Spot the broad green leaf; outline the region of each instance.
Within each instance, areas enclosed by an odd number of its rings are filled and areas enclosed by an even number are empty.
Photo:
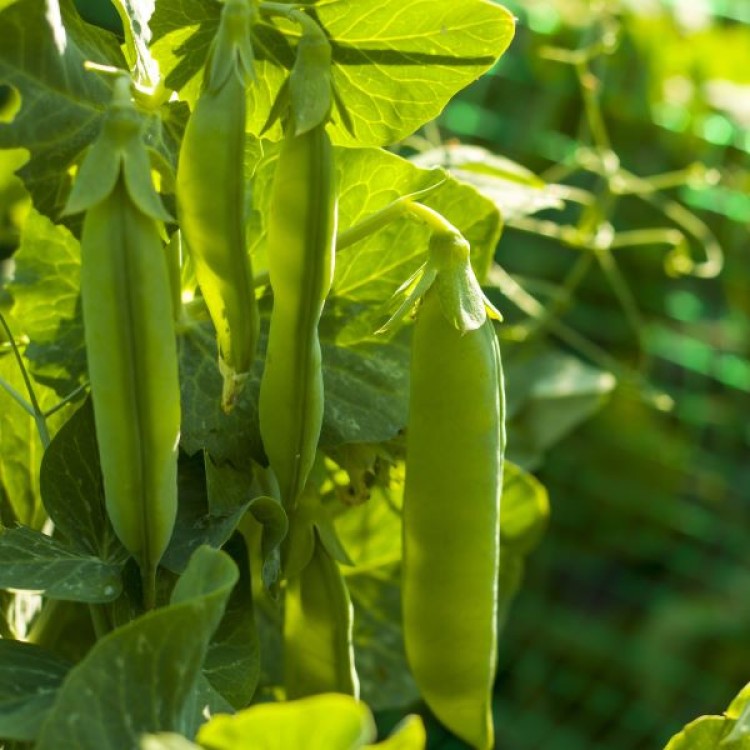
[[[30,151],[30,161],[19,171],[38,210],[50,217],[58,218],[71,179],[64,170],[93,138],[98,130],[103,106],[109,99],[109,84],[98,75],[84,70],[84,60],[124,67],[124,62],[115,37],[82,22],[73,6],[72,0],[61,0],[51,4],[43,0],[20,0],[0,13],[0,82],[13,86],[21,96],[21,108],[12,123],[0,123],[0,148],[24,147]]]
[[[223,549],[230,555],[239,569],[239,578],[228,601],[224,615],[210,643],[203,670],[203,674],[214,688],[235,708],[244,708],[249,704],[258,683],[260,668],[259,640],[254,617],[251,578],[247,549],[243,537],[237,532]]]
[[[548,345],[511,347],[503,344],[503,354],[506,392],[508,396],[507,411],[508,429],[513,438],[509,441],[509,458],[527,469],[532,469],[540,462],[545,451],[601,408],[614,390],[616,383],[614,376],[585,363],[571,355]]]
[[[204,468],[204,458],[202,454],[189,457],[181,454],[178,466],[178,492],[179,500],[177,517],[170,542],[160,564],[177,574],[183,572],[196,547],[205,544],[218,549],[229,539],[246,509],[250,499],[248,494],[241,503],[233,507],[228,504],[223,508],[211,508]]]
[[[25,527],[19,527],[0,532],[0,588],[10,588],[43,592],[48,598],[87,602],[105,602],[114,600],[121,590],[120,566],[105,562],[98,558],[72,551],[49,537]]]
[[[465,145],[448,145],[422,153],[412,159],[414,163],[424,168],[441,167],[449,171],[456,179],[474,186],[480,193],[494,202],[506,222],[547,209],[561,209],[565,206],[563,198],[570,192],[561,186],[547,184],[523,166],[480,147]]]
[[[739,693],[733,700],[723,716],[703,716],[688,724],[668,742],[664,750],[750,750],[750,682]]]
[[[128,555],[117,538],[106,515],[93,411],[91,400],[87,399],[83,405],[75,412],[55,436],[44,456],[41,467],[40,486],[45,506],[59,533],[63,535],[70,548],[81,553],[98,556],[103,560],[118,563],[124,562]]]
[[[56,655],[32,644],[2,639],[0,643],[0,737],[9,740],[31,741],[36,739],[41,722],[51,707],[56,693],[71,665]]]
[[[42,727],[36,750],[59,750],[62,746],[80,750],[119,750],[138,746],[141,733],[167,731],[184,733],[193,720],[185,711],[200,674],[211,637],[219,623],[231,591],[237,580],[237,568],[226,554],[202,546],[194,554],[185,572],[176,585],[169,605],[146,614],[99,640],[84,659],[71,670],[60,689],[56,700]]]
[[[17,522],[40,530],[46,518],[39,491],[39,468],[43,453],[43,449],[37,427],[33,419],[4,389],[0,388],[0,408],[3,416],[0,422],[0,484],[7,497],[7,507],[3,507],[0,516],[7,526]],[[14,356],[9,353],[0,356],[0,378],[28,400],[24,383]]]
[[[387,487],[376,486],[372,488],[370,498],[361,504],[347,509],[336,517],[335,522],[336,530],[343,545],[354,564],[353,575],[361,569],[365,571],[384,566],[400,561],[401,557],[401,519],[400,508],[403,485],[403,463],[391,469],[391,486]]]
[[[250,473],[233,467],[229,464],[217,465],[207,453],[205,459],[208,504],[212,515],[223,515],[236,517],[238,511],[247,512],[262,526],[260,545],[260,551],[262,566],[261,574],[264,585],[269,589],[277,583],[280,572],[280,545],[287,533],[289,524],[286,513],[279,500],[270,496],[256,493],[263,491]]]
[[[415,715],[409,715],[396,727],[387,739],[374,745],[368,745],[367,748],[372,748],[372,750],[424,750],[426,743],[426,734],[424,724],[421,718]]]
[[[322,694],[310,698],[282,703],[268,703],[254,706],[233,716],[216,716],[200,729],[197,740],[206,750],[289,750],[293,748],[303,748],[307,750],[358,750],[374,739],[375,727],[371,714],[364,704],[351,697],[338,694]]]
[[[665,750],[746,750],[750,747],[750,740],[738,743],[722,744],[732,723],[728,720],[718,716],[703,716],[685,726],[684,730],[673,736],[666,746]]]
[[[506,460],[504,467],[503,488],[500,519],[501,544],[522,555],[526,554],[537,545],[546,528],[549,515],[549,501],[546,489],[536,478],[511,462]]]
[[[483,279],[491,262],[501,231],[500,215],[494,204],[470,186],[457,181],[441,170],[423,170],[404,159],[380,149],[335,149],[338,174],[339,240],[346,243],[347,232],[366,219],[385,209],[400,197],[420,192],[430,187],[439,186],[422,199],[425,204],[440,212],[462,232],[472,247],[472,265],[479,280]],[[336,342],[343,345],[371,339],[388,316],[388,302],[393,294],[425,260],[430,231],[421,223],[403,215],[397,215],[390,223],[383,223],[379,230],[352,245],[340,248],[336,254],[335,274],[331,296],[333,300],[345,300],[358,305],[348,309],[343,324],[337,327]],[[275,163],[271,154],[258,168],[254,185],[256,196],[253,249],[256,269],[265,268],[266,247],[262,218],[269,214],[270,189]],[[330,317],[330,309],[323,314]]]
[[[194,737],[198,730],[205,722],[207,717],[218,714],[234,714],[234,708],[212,685],[202,671],[193,689],[190,693],[186,701],[184,713],[185,719],[184,723],[180,730],[184,736]]]
[[[29,337],[30,341],[25,353],[32,364],[32,370],[37,377],[55,386],[60,396],[64,396],[75,388],[85,376],[86,368],[79,294],[80,286],[80,245],[68,230],[54,224],[36,211],[31,211],[24,226],[20,248],[15,256],[16,269],[13,282],[7,287],[14,299],[13,316],[22,326],[22,333]]]
[[[443,183],[421,201],[445,216],[468,240],[472,249],[472,265],[478,278],[484,279],[501,232],[500,216],[495,206],[472,187],[458,182],[442,171],[418,169],[410,162],[378,149],[339,151],[342,170],[340,200],[341,234],[371,214],[384,208],[399,197]],[[387,318],[389,300],[394,293],[426,259],[429,231],[423,224],[404,216],[358,243],[337,253],[333,296],[353,301],[370,303],[358,316],[348,321],[339,333],[338,339],[342,344],[371,337]]]
[[[341,113],[334,107],[331,135],[335,143],[350,146],[381,146],[398,141],[438,115],[453,96],[489,69],[506,49],[514,33],[513,17],[502,6],[481,0],[341,0],[307,3],[333,45],[333,85],[353,125],[354,136],[343,127]],[[197,97],[202,67],[218,21],[220,5],[193,0],[160,0],[151,24],[155,39],[151,50],[166,74],[166,83],[192,104]],[[288,21],[262,17],[252,30],[257,80],[248,90],[248,130],[257,136],[266,123],[272,106],[294,62],[294,53],[299,37],[299,27]],[[267,133],[275,141],[283,136],[279,123]]]
[[[726,740],[727,743],[742,740],[746,741],[750,739],[750,683],[747,684],[734,699],[725,713],[728,718],[737,719],[735,724]]]
[[[331,301],[325,308],[320,330],[326,400],[321,444],[327,446],[350,442],[380,442],[394,437],[405,423],[406,417],[409,352],[407,335],[400,335],[389,341],[365,342],[345,349],[336,345],[338,327],[344,324],[349,306],[336,305]],[[183,336],[181,350],[181,379],[183,414],[181,443],[188,454],[205,449],[218,464],[227,462],[238,468],[249,469],[251,459],[265,464],[258,426],[257,406],[267,335],[269,304],[262,302],[259,353],[238,404],[231,414],[225,415],[220,408],[221,379],[216,363],[215,335],[208,324],[194,324]]]

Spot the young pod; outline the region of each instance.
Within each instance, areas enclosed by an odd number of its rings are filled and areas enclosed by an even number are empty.
[[[324,125],[320,124],[300,135],[289,134],[282,143],[273,183],[268,230],[268,264],[274,299],[265,364],[260,391],[259,411],[261,435],[266,453],[279,483],[282,500],[287,507],[293,507],[313,465],[323,417],[323,381],[318,326],[324,303],[333,279],[334,249],[337,210],[332,147]]]
[[[498,343],[491,321],[485,314],[462,331],[460,310],[452,308],[480,292],[467,263],[457,276],[441,268],[426,292],[418,309],[413,332],[405,488],[404,492],[402,593],[405,648],[412,674],[428,706],[445,726],[473,747],[488,750],[493,746],[491,699],[496,666],[500,505],[505,434],[502,368]]]
[[[358,696],[359,687],[353,659],[352,634],[353,611],[347,588],[337,564],[331,557],[315,532],[314,552],[308,564],[296,575],[290,578],[287,584],[285,601],[284,638],[284,667],[287,698],[292,699],[327,692],[335,692]]]
[[[187,125],[181,147],[177,177],[178,216],[184,239],[195,266],[196,278],[216,331],[219,354],[219,365],[223,378],[222,409],[231,410],[249,373],[255,354],[259,330],[259,319],[254,290],[252,267],[246,244],[244,162],[246,103],[246,82],[252,71],[252,52],[249,46],[251,10],[245,0],[228,0],[224,6],[219,28],[207,61],[203,88]]]
[[[168,218],[154,189],[139,116],[130,101],[128,80],[119,78],[102,133],[83,162],[66,211],[86,210],[81,241],[81,294],[89,375],[107,511],[116,534],[141,567],[147,604],[153,604],[155,570],[171,537],[177,509],[177,460],[180,425],[180,397],[177,354],[167,265],[157,221]]]

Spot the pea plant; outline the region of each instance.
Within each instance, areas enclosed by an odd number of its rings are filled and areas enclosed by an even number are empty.
[[[549,377],[550,353],[511,356],[506,401],[494,253],[501,234],[501,200],[439,166],[388,151],[434,119],[453,96],[495,65],[513,37],[514,18],[489,0],[310,0],[294,3],[253,0],[117,0],[115,32],[85,22],[72,0],[0,0],[0,147],[30,196],[12,275],[3,288],[0,362],[3,414],[0,430],[0,735],[6,748],[73,749],[424,748],[423,720],[410,714],[377,746],[372,710],[420,711],[473,748],[495,747],[492,704],[499,634],[547,516],[545,488],[505,455],[506,430],[528,444],[540,415],[528,382]],[[573,409],[556,406],[559,423],[570,426],[599,405],[613,383],[580,363]],[[523,172],[505,169],[505,200],[530,188]],[[516,222],[544,206],[512,203]]]
[[[452,96],[492,66],[513,38],[513,17],[495,3],[388,3],[160,2],[151,15],[137,3],[120,3],[123,38],[84,22],[71,2],[18,0],[0,13],[3,82],[10,93],[0,145],[29,153],[19,173],[32,199],[10,291],[2,381],[43,444],[37,484],[24,493],[4,482],[2,561],[4,627],[2,681],[15,698],[0,717],[0,735],[13,747],[261,747],[361,747],[375,740],[368,707],[408,706],[421,697],[444,727],[477,748],[493,747],[491,702],[501,605],[512,591],[498,590],[505,433],[502,365],[494,321],[501,317],[481,290],[501,229],[496,204],[439,168],[423,168],[384,150],[435,117]],[[512,465],[504,479],[515,484],[516,526],[507,533],[510,547],[544,522],[543,490]],[[423,747],[421,721],[412,716],[382,746]]]

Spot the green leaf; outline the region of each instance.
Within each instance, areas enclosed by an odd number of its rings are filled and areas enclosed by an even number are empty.
[[[247,549],[243,537],[238,533],[233,536],[224,549],[233,559],[239,570],[239,578],[228,601],[225,613],[210,644],[203,670],[203,674],[215,689],[235,708],[243,708],[249,704],[258,683],[260,668],[259,639],[254,618],[251,579]]]
[[[335,143],[350,146],[381,146],[398,141],[438,115],[453,96],[491,67],[509,44],[515,31],[512,15],[501,6],[480,0],[350,0],[335,0],[331,2],[307,3],[331,42],[333,50],[333,85],[353,124],[355,137],[346,130],[341,114],[334,109],[334,124],[328,128]],[[197,97],[201,69],[218,22],[219,6],[194,0],[160,0],[150,25],[155,36],[151,51],[168,74],[166,84],[177,89],[191,105]],[[248,89],[248,130],[258,136],[294,63],[294,52],[301,32],[293,22],[275,19],[272,23],[264,19],[252,28],[257,83]],[[282,137],[281,126],[277,124],[267,135],[276,141]]]
[[[280,572],[280,545],[287,533],[289,524],[285,510],[278,499],[265,495],[252,496],[260,489],[251,474],[227,464],[219,466],[206,454],[205,458],[206,476],[210,512],[215,515],[223,514],[235,517],[239,509],[243,514],[246,510],[262,527],[260,546],[262,565],[261,575],[265,587],[269,589],[277,583]]]
[[[615,376],[585,363],[573,356],[548,345],[531,346],[527,345],[517,347],[503,346],[506,393],[508,397],[506,417],[511,438],[509,442],[509,458],[528,469],[532,469],[540,463],[545,452],[604,405],[616,386]]]
[[[320,331],[326,399],[321,444],[327,446],[350,442],[379,442],[392,438],[406,424],[407,383],[409,359],[408,336],[402,334],[390,341],[366,342],[346,348],[336,345],[338,328],[345,323],[350,306],[329,301],[324,310]],[[261,303],[261,332],[258,355],[237,405],[231,414],[225,415],[220,408],[221,379],[216,364],[216,344],[212,329],[206,324],[194,324],[184,335],[181,348],[181,379],[183,414],[181,442],[188,454],[205,449],[218,464],[228,463],[237,468],[250,469],[251,461],[266,463],[259,432],[257,407],[268,329],[269,305],[267,300]]]
[[[7,496],[7,507],[3,507],[0,516],[6,526],[17,522],[40,530],[46,518],[39,491],[39,467],[42,459],[43,449],[34,419],[18,404],[14,402],[4,389],[0,389],[0,406],[3,416],[0,422],[0,485]],[[25,386],[15,357],[10,353],[0,356],[0,377],[20,394],[26,395]]]
[[[424,750],[426,743],[426,734],[424,725],[422,720],[419,716],[413,715],[409,715],[400,722],[387,739],[374,745],[369,745],[366,747],[375,750]]]
[[[107,602],[116,599],[122,588],[120,566],[107,563],[96,557],[81,554],[71,550],[49,537],[25,527],[4,530],[0,535],[0,588],[11,588],[44,592],[48,598],[87,602]]]
[[[83,405],[75,412],[55,436],[44,456],[41,467],[40,486],[46,509],[55,524],[56,531],[63,535],[71,549],[84,554],[95,555],[106,561],[120,563],[125,561],[128,555],[117,538],[106,514],[93,411],[91,400],[87,399]]]
[[[494,204],[470,186],[462,184],[439,170],[424,170],[401,158],[378,149],[336,150],[336,157],[341,168],[339,206],[341,236],[368,216],[382,210],[398,198],[441,184],[422,201],[440,213],[461,232],[470,244],[473,269],[480,281],[485,277],[501,232],[500,216]],[[332,296],[352,301],[371,303],[362,312],[347,322],[338,335],[338,341],[343,344],[372,337],[388,315],[384,304],[426,259],[430,229],[411,218],[402,217],[356,244],[337,253]]]
[[[335,526],[342,543],[353,562],[356,572],[360,569],[365,571],[389,565],[401,560],[401,515],[400,511],[401,495],[400,489],[403,478],[403,463],[396,469],[391,469],[392,473],[400,472],[398,479],[394,478],[396,489],[379,486],[372,487],[369,499],[361,504],[347,509],[336,517]]]
[[[42,721],[52,705],[57,690],[71,666],[67,661],[35,645],[9,640],[0,640],[0,737],[8,740],[31,741],[35,739]]]
[[[126,66],[115,37],[83,22],[75,10],[72,0],[59,0],[60,16],[56,16],[57,3],[51,5],[43,0],[21,0],[0,13],[0,80],[12,86],[21,94],[21,109],[11,123],[0,123],[0,148],[24,147],[30,150],[30,159],[20,172],[38,210],[47,216],[58,218],[71,180],[65,169],[98,132],[104,104],[110,100],[109,84],[98,75],[84,70],[84,61],[89,60],[122,68]]]
[[[687,725],[684,729],[673,737],[666,746],[664,750],[723,750],[722,741],[726,734],[731,722],[721,717],[715,716],[703,716]],[[750,747],[749,743],[733,746],[726,746],[728,750],[746,750]]]
[[[725,713],[728,718],[736,719],[736,722],[730,733],[725,740],[726,743],[738,741],[742,740],[746,741],[750,740],[750,683],[747,684],[734,699]]]
[[[99,640],[84,659],[71,670],[60,689],[54,705],[42,727],[36,750],[58,750],[62,747],[72,747],[78,750],[119,750],[138,746],[140,735],[145,732],[174,731],[186,734],[193,720],[186,710],[204,661],[210,639],[222,616],[229,596],[238,576],[236,566],[226,554],[202,546],[196,551],[174,590],[170,605],[148,613]]]
[[[202,727],[198,735],[198,742],[209,750],[288,750],[292,748],[304,748],[308,750],[358,750],[374,739],[375,727],[373,719],[367,707],[352,697],[336,694],[323,694],[305,699],[274,704],[268,703],[254,706],[233,716],[216,716]]]
[[[161,562],[164,567],[176,573],[182,573],[196,548],[204,544],[218,549],[230,538],[250,501],[249,487],[251,475],[241,472],[246,481],[245,496],[238,505],[231,506],[228,502],[224,507],[210,504],[211,489],[207,487],[205,468],[209,460],[204,463],[204,455],[200,453],[192,457],[180,456],[178,468],[178,492],[179,500],[177,517],[170,542]]]
[[[522,555],[528,554],[538,543],[546,528],[549,516],[549,501],[546,489],[536,478],[511,462],[506,460],[504,467],[503,488],[500,519],[501,544],[506,547]]]
[[[411,160],[423,168],[441,167],[448,170],[457,180],[470,184],[495,204],[506,222],[548,209],[563,209],[565,189],[557,185],[549,185],[524,167],[506,158],[495,154],[481,147],[458,144],[445,146],[419,154]]]
[[[15,256],[16,268],[13,282],[7,287],[14,300],[13,315],[24,327],[16,334],[25,333],[31,341],[24,352],[32,364],[32,371],[36,377],[54,386],[59,395],[68,395],[86,376],[86,365],[79,295],[80,285],[80,245],[68,230],[52,222],[33,210],[25,223],[19,250]]]

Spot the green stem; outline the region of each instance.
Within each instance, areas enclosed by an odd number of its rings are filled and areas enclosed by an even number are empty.
[[[33,407],[26,400],[11,384],[7,382],[4,378],[0,377],[0,385],[30,416],[34,417],[35,415]]]
[[[406,201],[399,199],[384,208],[369,215],[353,226],[338,234],[336,240],[336,252],[339,252],[377,232],[395,220],[406,214]]]
[[[575,292],[590,270],[593,260],[593,256],[590,252],[580,255],[566,276],[552,303],[543,309],[542,315],[535,316],[535,323],[530,330],[530,335],[539,335],[547,329],[552,327],[552,322],[558,319],[569,304]]]
[[[89,387],[90,383],[87,381],[77,387],[63,399],[44,413],[44,417],[48,418],[54,414],[76,398],[79,394]]]
[[[147,569],[141,569],[141,576],[144,608],[147,612],[156,608],[156,569],[152,567]]]
[[[93,627],[97,640],[98,640],[108,634],[112,629],[105,606],[101,604],[89,604],[89,610]]]
[[[633,293],[608,248],[601,248],[595,254],[600,267],[619,302],[631,327],[635,333],[643,352],[642,342],[643,320]]]
[[[436,234],[453,235],[461,235],[458,229],[454,226],[441,214],[435,210],[423,204],[411,201],[406,202],[406,208],[409,214],[428,226],[432,233]]]
[[[49,446],[51,439],[43,411],[40,406],[26,368],[12,332],[4,316],[0,312],[0,323],[5,331],[9,341],[26,387],[33,412],[33,416],[41,442],[45,450]]]

